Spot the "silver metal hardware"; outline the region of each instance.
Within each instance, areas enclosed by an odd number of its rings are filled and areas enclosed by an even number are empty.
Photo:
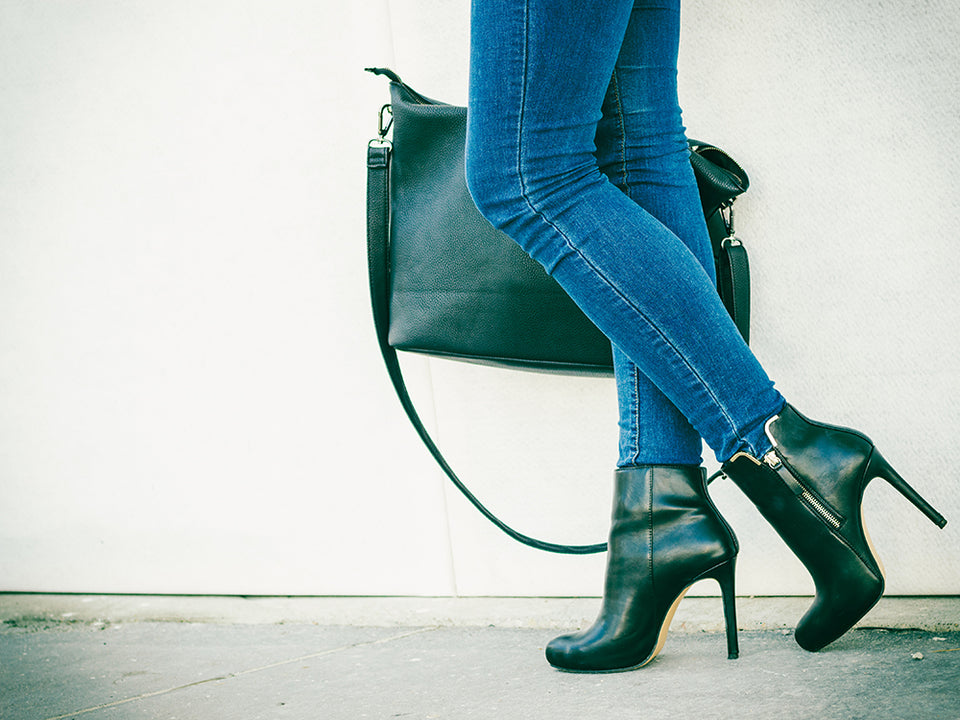
[[[378,114],[378,137],[370,140],[368,143],[368,147],[378,146],[392,148],[392,142],[385,138],[393,123],[393,119],[392,108],[390,104],[384,104],[381,108]],[[385,115],[390,117],[385,119]]]
[[[770,428],[772,424],[780,418],[780,414],[777,414],[768,419],[765,423],[764,428],[764,432],[774,448],[778,446],[776,440],[772,434]]]
[[[734,209],[733,200],[727,204],[721,206],[719,210],[722,219],[724,223],[729,237],[733,238],[735,234],[734,213]]]
[[[389,104],[384,104],[380,110],[378,116],[378,135],[380,140],[383,141],[387,133],[392,126],[393,122],[392,106]],[[385,115],[390,115],[387,120],[385,125]]]
[[[841,521],[832,513],[814,496],[809,491],[804,490],[800,498],[819,515],[823,520],[836,529],[842,525]]]
[[[779,477],[791,490],[803,502],[826,523],[835,529],[840,529],[843,520],[826,507],[783,463],[775,451],[771,450],[763,456],[763,462],[775,472]]]

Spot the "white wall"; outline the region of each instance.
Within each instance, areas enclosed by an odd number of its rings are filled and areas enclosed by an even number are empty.
[[[462,103],[466,96],[468,2],[377,0],[361,3],[96,0],[7,1],[0,8],[0,577],[0,590],[270,594],[579,595],[599,592],[603,559],[547,556],[511,543],[448,489],[402,415],[378,358],[368,308],[364,239],[364,150],[387,92],[386,81],[360,72],[365,65],[389,65],[426,94]],[[754,186],[740,204],[739,225],[754,268],[754,347],[785,394],[809,415],[865,429],[893,463],[955,522],[940,533],[886,487],[870,487],[865,512],[894,594],[960,592],[959,504],[952,469],[958,460],[958,287],[953,235],[960,216],[956,192],[960,163],[950,141],[957,134],[960,9],[951,3],[927,3],[922,11],[872,2],[758,2],[731,4],[686,1],[681,80],[689,132],[727,147],[748,168]],[[595,542],[605,536],[616,437],[613,381],[549,377],[406,357],[412,391],[453,463],[491,507],[523,530],[558,541]],[[811,587],[801,568],[728,482],[713,491],[741,538],[741,593],[804,593]]]

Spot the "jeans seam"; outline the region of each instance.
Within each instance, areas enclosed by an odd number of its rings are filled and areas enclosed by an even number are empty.
[[[705,392],[727,423],[736,439],[742,444],[748,444],[725,407],[708,386],[704,379],[681,353],[674,342],[667,336],[663,329],[656,325],[645,312],[630,301],[628,297],[577,248],[563,231],[532,203],[527,193],[526,186],[523,178],[524,174],[519,162],[522,152],[518,156],[518,174],[523,200],[533,213],[554,230],[562,239],[567,248],[582,260],[592,271],[625,305],[642,318],[651,329],[655,332],[680,360],[697,383]]]
[[[640,441],[639,434],[640,430],[639,419],[639,368],[633,363],[633,389],[631,401],[633,418],[632,427],[632,436],[633,448],[632,461],[635,465],[639,459],[640,451]]]
[[[539,218],[557,232],[568,249],[581,259],[592,271],[595,276],[604,284],[629,308],[643,319],[646,323],[662,340],[665,344],[683,364],[697,383],[705,392],[719,412],[728,424],[735,438],[743,444],[749,444],[741,435],[735,423],[725,407],[709,387],[703,378],[682,354],[676,345],[666,334],[663,329],[656,325],[644,311],[633,303],[614,283],[573,244],[565,233],[542,212],[535,207],[526,193],[522,169],[518,167],[524,201]]]
[[[652,330],[662,339],[665,344],[683,364],[697,383],[705,392],[719,412],[728,424],[735,438],[743,444],[749,444],[739,431],[735,423],[725,407],[709,387],[703,378],[682,354],[676,345],[666,334],[663,329],[656,325],[642,309],[638,307],[595,265],[576,247],[572,244],[567,236],[553,223],[540,212],[536,210],[527,198],[525,198],[530,207],[548,224],[555,229],[563,239],[566,246],[577,255],[610,290],[628,307],[641,317]]]
[[[619,142],[620,156],[620,164],[623,187],[623,191],[628,193],[629,189],[626,156],[626,140],[625,121],[619,85],[618,74],[615,66],[611,79],[618,124],[620,143]]]
[[[628,171],[626,159],[626,140],[625,121],[619,83],[618,73],[615,66],[611,79],[611,84],[618,131],[619,167],[623,192],[629,194]],[[628,457],[631,464],[636,464],[639,458],[640,450],[639,385],[639,368],[631,361],[632,370],[631,377],[632,381],[630,403],[631,403],[630,450]]]
[[[533,205],[528,195],[523,168],[523,131],[529,73],[529,6],[529,0],[524,2],[522,56],[523,69],[517,131],[517,153],[516,157],[517,177],[519,182],[521,195],[528,207],[550,225],[554,227]],[[566,237],[561,233],[566,243]]]

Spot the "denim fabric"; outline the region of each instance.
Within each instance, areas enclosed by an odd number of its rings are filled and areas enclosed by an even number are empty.
[[[699,464],[701,436],[722,462],[741,450],[758,456],[770,448],[762,426],[785,402],[735,328],[716,292],[709,249],[676,96],[676,58],[679,29],[679,0],[472,0],[471,57],[467,147],[467,183],[480,211],[546,268],[614,344],[621,415],[621,464]]]
[[[619,188],[661,222],[686,244],[713,280],[715,271],[710,240],[699,204],[695,178],[685,152],[686,142],[677,95],[677,59],[680,29],[679,2],[652,4],[634,4],[605,99],[596,137],[597,158],[600,169]],[[700,436],[681,413],[617,346],[613,346],[620,415],[619,467],[640,464],[700,465],[702,444]]]

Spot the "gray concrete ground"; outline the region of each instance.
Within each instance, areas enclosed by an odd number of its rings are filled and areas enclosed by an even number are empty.
[[[960,599],[884,599],[859,627],[821,653],[807,653],[796,646],[789,628],[809,601],[803,598],[740,599],[741,659],[727,661],[717,598],[686,598],[681,605],[665,647],[656,660],[640,671],[603,675],[576,675],[554,671],[543,661],[543,646],[556,632],[593,619],[597,600],[176,598],[0,595],[0,717],[4,720],[117,720],[131,718],[197,719],[432,718],[623,718],[694,714],[700,718],[960,718]]]

